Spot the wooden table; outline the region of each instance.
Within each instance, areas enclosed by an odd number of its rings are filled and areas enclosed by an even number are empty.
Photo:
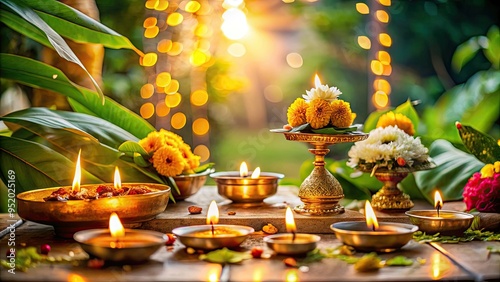
[[[375,272],[364,273],[356,272],[352,265],[335,258],[326,258],[321,261],[308,264],[309,269],[306,273],[295,268],[286,267],[283,262],[284,256],[275,255],[263,242],[264,235],[259,233],[253,234],[242,244],[241,251],[249,250],[255,246],[260,246],[272,257],[264,259],[250,259],[238,264],[222,265],[198,260],[198,254],[188,254],[185,247],[177,241],[172,248],[163,247],[154,254],[148,262],[135,265],[106,265],[98,270],[87,266],[87,255],[74,240],[56,237],[52,227],[31,222],[24,222],[15,217],[11,218],[9,214],[0,214],[0,253],[4,259],[9,240],[15,240],[16,248],[31,246],[39,247],[43,243],[50,244],[52,248],[50,255],[56,257],[71,257],[72,263],[41,263],[25,272],[16,271],[13,275],[3,268],[0,273],[0,281],[182,281],[423,281],[442,280],[465,281],[500,281],[500,254],[488,254],[487,246],[500,248],[500,242],[482,242],[478,241],[456,244],[422,244],[412,241],[395,253],[379,254],[384,260],[399,255],[414,259],[418,258],[425,259],[425,264],[415,263],[411,266],[401,267],[385,267]],[[201,192],[188,200],[175,205],[170,203],[165,212],[152,221],[143,224],[143,229],[154,229],[155,225],[166,232],[171,230],[171,224],[196,224],[203,216],[188,215],[184,208],[194,203],[204,207],[208,195],[212,195],[220,201],[223,210],[229,209],[237,212],[234,218],[221,213],[222,219],[240,223],[245,221],[244,208],[249,214],[248,207],[233,206],[214,196],[214,187],[204,187]],[[304,229],[315,227],[321,237],[318,247],[323,250],[341,245],[332,232],[317,227],[325,222],[329,225],[335,221],[335,216],[324,218],[296,216]],[[265,206],[271,210],[261,209],[253,209],[257,215],[248,216],[250,222],[257,222],[259,210],[271,215],[263,216],[261,221],[274,220],[284,220],[284,211],[277,203],[283,202],[283,198],[291,201],[289,193],[294,190],[280,187],[280,193],[266,200]],[[386,215],[386,221],[402,221],[399,215],[391,217]],[[272,216],[272,208],[276,208],[275,212],[283,216]],[[160,227],[162,221],[166,226]],[[363,252],[355,255],[362,256]]]

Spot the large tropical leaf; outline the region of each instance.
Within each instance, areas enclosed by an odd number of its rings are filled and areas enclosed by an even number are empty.
[[[156,129],[141,117],[108,97],[106,97],[104,106],[96,93],[88,89],[78,86],[73,83],[58,69],[38,61],[25,57],[7,54],[0,54],[0,77],[12,80],[32,87],[41,88],[57,92],[68,97],[70,103],[75,111],[80,112],[99,117],[122,128],[130,133],[140,139],[144,138],[150,132]]]
[[[5,10],[0,10],[0,21],[7,25],[10,28],[19,33],[24,34],[29,34],[29,37],[35,41],[47,47],[52,48],[53,47],[43,32],[39,29],[32,25],[22,18],[13,13],[9,12]]]
[[[457,122],[456,126],[457,128],[463,143],[468,150],[479,160],[484,163],[488,164],[492,164],[499,160],[500,160],[500,147],[498,143],[494,138],[475,129],[474,127],[462,124]]]
[[[106,47],[117,49],[125,48],[135,51],[138,55],[143,56],[143,52],[138,49],[131,43],[129,39],[79,11],[63,3],[53,0],[46,0],[42,1],[36,0],[17,0],[22,2],[31,9],[51,27],[58,33],[63,36],[71,39],[76,42],[101,44]],[[22,33],[27,36],[31,34]]]
[[[68,61],[75,63],[87,73],[89,77],[97,91],[101,99],[102,103],[104,103],[104,95],[98,84],[88,71],[83,64],[61,36],[55,31],[44,21],[28,6],[22,1],[0,0],[0,2],[9,8],[20,16],[25,20],[33,25],[39,29],[44,33],[56,52],[63,58]]]
[[[119,145],[126,141],[132,140],[137,141],[136,137],[119,127],[107,121],[97,117],[79,113],[62,111],[50,110],[46,108],[28,108],[28,109],[17,111],[0,118],[0,120],[17,124],[28,128],[32,131],[39,133],[45,129],[34,127],[37,125],[54,129],[68,130],[88,138],[95,138],[102,143],[117,149]]]
[[[15,172],[16,176],[16,193],[41,188],[66,185],[70,185],[73,179],[75,166],[73,162],[55,151],[38,143],[16,138],[0,136],[0,162],[1,172],[0,176],[5,183],[7,183],[8,171],[11,170]],[[100,183],[102,181],[91,174],[86,170],[82,168],[82,182],[87,183]],[[72,170],[72,173],[62,173],[68,169]]]
[[[422,193],[429,202],[433,202],[433,194],[437,189],[441,194],[444,200],[458,200],[462,199],[463,188],[468,180],[474,173],[478,171],[485,165],[472,155],[455,148],[450,142],[441,139],[433,142],[429,149],[429,154],[437,165],[434,169],[414,173],[417,186],[421,189]]]

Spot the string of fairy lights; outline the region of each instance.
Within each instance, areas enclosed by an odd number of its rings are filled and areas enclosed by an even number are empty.
[[[207,69],[215,63],[215,50],[221,33],[230,41],[225,52],[234,57],[242,57],[246,52],[245,45],[238,41],[249,31],[244,0],[145,0],[146,15],[143,23],[145,56],[141,58],[140,63],[146,70],[149,79],[141,88],[140,92],[143,102],[140,108],[140,113],[143,118],[154,121],[155,127],[191,133],[193,152],[201,157],[202,162],[210,160],[209,137],[211,125],[208,118],[208,105],[210,98],[207,88]],[[391,0],[370,0],[370,7],[365,3],[356,3],[356,10],[362,14],[371,16],[369,34],[358,36],[358,44],[362,48],[370,51],[370,59],[371,83],[374,87],[370,102],[376,109],[388,108],[391,89],[388,79],[392,72],[391,57],[387,49],[392,46],[392,39],[385,31],[390,19],[387,9],[391,4]],[[223,82],[225,88],[232,81],[225,76],[213,81],[214,87]],[[302,57],[297,64],[291,64],[293,57],[289,54],[286,59],[290,66],[301,67]],[[292,2],[283,0],[284,4]]]
[[[391,93],[391,86],[388,80],[392,72],[391,57],[388,50],[392,45],[392,38],[387,32],[387,25],[390,21],[390,17],[387,8],[391,6],[391,0],[370,0],[370,7],[365,3],[360,2],[356,4],[356,10],[361,14],[371,16],[368,27],[369,32],[369,36],[363,35],[358,36],[357,40],[360,47],[370,51],[370,71],[372,75],[370,77],[370,83],[373,88],[373,93],[371,97],[371,104],[377,109],[383,109],[390,106],[390,101],[389,96]],[[377,39],[372,42],[372,39]]]
[[[200,161],[204,162],[210,159],[209,141],[210,125],[208,117],[208,108],[209,96],[207,84],[207,69],[215,64],[214,55],[220,32],[231,41],[227,52],[233,56],[242,56],[245,52],[244,46],[236,41],[245,35],[248,30],[248,26],[244,10],[245,4],[243,0],[198,0],[194,1],[170,0],[147,0],[145,4],[146,14],[143,24],[144,30],[144,47],[147,52],[139,63],[146,68],[148,82],[141,87],[140,94],[144,101],[140,108],[140,113],[143,118],[154,120],[155,128],[165,128],[171,130],[181,131],[185,134],[190,131],[192,138],[189,142],[193,147],[193,152],[201,157]],[[222,94],[233,90],[235,82],[229,77],[218,75],[211,83]]]

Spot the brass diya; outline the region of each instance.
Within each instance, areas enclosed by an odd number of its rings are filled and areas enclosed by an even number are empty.
[[[277,193],[278,186],[278,181],[284,177],[284,174],[263,172],[256,179],[249,176],[245,177],[240,176],[240,172],[236,171],[230,171],[226,172],[218,172],[210,174],[210,177],[216,181],[219,195],[231,200],[235,203],[260,203],[265,199]]]
[[[375,194],[372,197],[371,205],[377,210],[387,212],[401,212],[406,211],[414,207],[414,204],[411,200],[409,195],[403,192],[397,187],[399,183],[411,173],[417,171],[434,168],[436,165],[431,162],[426,164],[408,168],[406,167],[398,167],[391,169],[378,169],[373,173],[377,179],[383,183],[383,187]],[[373,172],[370,170],[360,170],[364,172]]]
[[[53,226],[56,234],[62,237],[71,238],[76,231],[94,228],[107,228],[109,221],[109,217],[112,212],[116,212],[121,217],[123,224],[130,224],[142,222],[150,220],[160,213],[164,211],[168,203],[170,192],[170,187],[162,184],[145,183],[124,183],[123,186],[132,186],[137,185],[146,186],[157,191],[144,194],[119,196],[89,200],[47,201],[42,200],[61,187],[49,188],[34,190],[21,193],[17,195],[17,206],[19,216],[25,220]],[[80,186],[93,192],[100,185],[106,185],[113,186],[113,184],[89,184]],[[71,187],[62,187],[67,188],[71,189]]]
[[[298,195],[303,204],[293,208],[296,213],[307,215],[320,215],[339,214],[344,212],[344,208],[338,203],[344,196],[342,187],[338,180],[324,167],[325,163],[324,159],[326,154],[330,152],[328,146],[339,143],[354,142],[360,141],[367,138],[368,134],[361,132],[353,132],[345,134],[334,134],[336,135],[293,132],[272,131],[275,132],[280,132],[284,134],[286,139],[292,141],[305,142],[311,144],[314,148],[308,150],[315,155],[314,168],[310,175],[304,180],[299,189]]]
[[[317,235],[298,233],[294,235],[289,233],[285,234],[275,234],[264,237],[264,242],[266,242],[267,246],[278,254],[287,255],[297,256],[304,255],[313,250],[316,249],[317,243],[320,241],[321,237]]]
[[[148,230],[143,230],[125,229],[125,236],[118,239],[111,237],[108,229],[90,229],[76,232],[73,237],[80,245],[84,251],[93,256],[97,257],[106,261],[126,263],[137,263],[145,261],[162,246],[164,246],[167,239],[166,235],[159,232]]]
[[[463,235],[463,232],[468,229],[474,220],[474,215],[462,212],[445,210],[439,210],[439,216],[436,210],[412,210],[406,212],[410,219],[411,223],[417,225],[420,231],[430,234],[440,233],[442,235]]]
[[[214,233],[211,233],[212,229],[212,225],[199,225],[180,227],[173,229],[171,233],[175,234],[182,244],[195,249],[210,250],[218,249],[226,247],[229,248],[236,248],[247,238],[249,234],[254,232],[253,228],[247,226],[237,225],[231,225],[217,224],[213,225]]]
[[[374,251],[379,252],[392,252],[398,250],[409,242],[413,237],[413,233],[417,231],[418,227],[414,225],[399,223],[380,222],[377,230],[370,229],[365,222],[339,222],[331,225],[331,229],[335,232],[336,237],[345,244],[353,247],[357,250],[365,252],[370,252]]]
[[[175,200],[183,200],[197,193],[205,183],[209,174],[213,172],[213,169],[207,169],[206,171],[196,174],[180,175],[172,177],[175,181],[180,193],[179,193],[173,189],[172,194]]]

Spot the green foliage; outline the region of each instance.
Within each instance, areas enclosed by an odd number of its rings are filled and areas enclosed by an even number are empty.
[[[19,83],[34,87],[41,88],[57,92],[68,97],[70,103],[75,111],[80,112],[99,117],[119,126],[138,138],[143,138],[150,132],[156,130],[149,123],[136,114],[106,96],[103,105],[97,93],[85,88],[76,85],[72,82],[58,69],[46,64],[25,57],[7,54],[0,54],[1,66],[0,77],[13,80]]]
[[[457,128],[463,143],[468,150],[479,160],[484,163],[488,164],[492,164],[499,160],[500,160],[500,147],[497,142],[494,138],[488,135],[481,132],[470,126],[459,123],[457,123]]]
[[[462,194],[464,186],[472,174],[480,170],[485,164],[479,161],[475,157],[456,148],[449,142],[445,140],[437,140],[429,147],[429,153],[438,167],[425,171],[414,172],[416,184],[429,202],[433,202],[433,193],[438,189],[441,193],[444,201],[451,200],[458,200],[462,199]]]
[[[253,258],[252,257],[252,255],[247,252],[241,252],[233,251],[227,248],[224,248],[209,252],[205,254],[200,255],[199,258],[201,260],[205,260],[210,262],[222,264],[231,263],[238,263],[244,260]]]
[[[494,69],[500,69],[500,31],[498,26],[492,26],[488,31],[486,36],[479,36],[473,37],[464,43],[458,46],[452,58],[452,65],[454,69],[458,72],[460,72],[464,66],[466,64],[482,49],[484,54],[489,61]]]

